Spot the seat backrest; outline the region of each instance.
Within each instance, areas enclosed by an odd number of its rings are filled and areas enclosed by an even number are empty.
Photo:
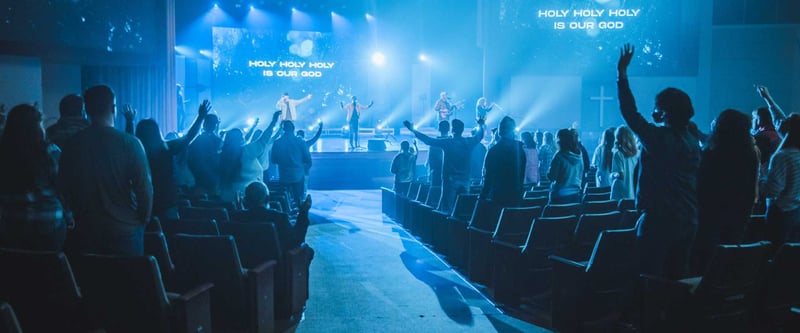
[[[570,204],[549,204],[545,206],[542,213],[541,217],[550,217],[573,216],[579,216],[581,212],[582,206],[580,203],[572,203]]]
[[[132,257],[89,255],[80,255],[74,259],[76,276],[91,318],[101,327],[111,332],[170,332],[170,306],[155,257],[150,256]]]
[[[611,192],[611,188],[610,186],[606,186],[600,187],[590,186],[587,184],[584,188],[584,194],[605,193],[609,193]]]
[[[0,300],[6,301],[13,305],[21,326],[30,332],[74,332],[84,328],[85,322],[81,322],[82,315],[80,311],[81,294],[73,274],[72,267],[64,254],[60,252],[0,249]]]
[[[152,256],[156,259],[162,276],[162,280],[167,280],[174,272],[175,267],[169,252],[169,249],[166,237],[162,232],[146,232],[144,235],[144,253],[148,256]]]
[[[242,267],[235,241],[233,236],[207,236],[178,234],[169,240],[173,251],[176,268],[175,280],[178,287],[184,290],[206,283],[213,283],[215,287],[211,291],[211,303],[212,321],[215,326],[229,327],[246,326],[248,317],[247,308],[245,271]]]
[[[626,211],[621,211],[622,215],[620,219],[620,223],[618,229],[625,229],[636,228],[641,214],[636,210],[624,210]]]
[[[182,234],[205,235],[219,235],[219,230],[218,223],[213,219],[180,219],[171,226],[170,225],[171,234],[176,234],[180,233]]]
[[[800,304],[800,271],[800,243],[784,243],[778,250],[768,267],[764,282],[763,305],[766,309],[787,308]]]
[[[530,232],[531,226],[535,218],[541,214],[542,207],[513,208],[503,208],[500,215],[498,222],[493,234],[493,240],[500,241],[516,245],[523,246]]]
[[[528,235],[528,237],[522,252],[528,259],[528,263],[532,268],[551,267],[553,263],[546,258],[551,255],[563,255],[567,248],[571,240],[577,221],[577,216],[550,217],[539,217],[534,220]]]
[[[440,199],[441,195],[441,187],[439,186],[430,186],[428,194],[426,198],[425,205],[430,206],[436,208]]]
[[[631,210],[635,210],[636,209],[635,204],[635,200],[633,199],[620,199],[618,203],[618,207],[617,207],[619,211]]]
[[[286,193],[282,192],[271,192],[269,197],[269,201],[279,201],[283,212],[288,212],[290,211],[292,206],[291,205],[289,201],[288,196]]]
[[[546,197],[548,197],[550,192],[547,188],[542,190],[534,190],[526,191],[524,194],[524,198]]]
[[[709,304],[719,304],[743,303],[757,286],[760,276],[767,261],[767,257],[770,250],[771,242],[763,242],[735,245],[718,245],[696,290],[696,295]]]
[[[193,207],[208,208],[222,208],[226,209],[230,213],[231,213],[237,210],[236,206],[233,202],[217,200],[199,200],[194,202]]]
[[[596,241],[587,264],[586,272],[596,277],[601,277],[607,280],[611,280],[624,276],[629,278],[633,278],[637,269],[638,261],[638,255],[636,249],[636,229],[624,229],[622,230],[604,230],[596,237]]]
[[[486,200],[480,200],[476,202],[471,218],[467,217],[469,220],[468,228],[488,231],[490,232],[495,229],[503,207],[496,203]]]
[[[583,197],[583,202],[594,201],[603,201],[610,200],[610,192],[602,192],[598,193],[586,193]]]
[[[576,226],[571,247],[570,255],[571,259],[579,261],[587,260],[591,254],[599,235],[602,231],[616,229],[622,214],[616,211],[614,212],[599,214],[584,214],[580,217]]]
[[[423,203],[426,202],[428,194],[430,188],[430,184],[428,183],[422,183],[420,186],[419,191],[417,192],[415,197],[413,198],[415,201]]]
[[[475,208],[478,197],[478,194],[459,194],[455,202],[454,208],[451,214],[452,217],[464,220],[469,219]]]
[[[522,199],[520,203],[520,207],[533,207],[537,206],[542,207],[546,206],[549,200],[549,197],[545,196],[542,196],[538,197],[527,197]]]
[[[410,185],[408,191],[405,196],[410,199],[415,199],[418,194],[419,191],[422,184],[419,182],[414,181]]]
[[[618,211],[618,201],[614,200],[606,200],[604,201],[588,201],[583,203],[582,214],[597,214]]]
[[[0,333],[23,333],[20,327],[15,313],[12,308],[8,303],[0,303]]]
[[[224,208],[192,207],[180,207],[179,210],[179,214],[181,219],[190,219],[194,220],[205,219],[213,219],[217,221],[222,223],[230,221],[229,217],[228,210]]]
[[[281,247],[276,229],[274,223],[246,223],[230,222],[219,225],[221,234],[234,236],[242,264],[245,268],[252,268],[271,259],[281,263],[282,256]]]

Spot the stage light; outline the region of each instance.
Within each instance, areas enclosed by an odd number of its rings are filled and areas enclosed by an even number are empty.
[[[248,118],[246,122],[248,126],[252,126],[255,122],[255,118]]]
[[[212,52],[210,50],[202,49],[198,52],[202,55],[208,58],[212,58]]]
[[[415,125],[413,126],[414,130],[418,130],[419,129],[419,125]]]
[[[320,118],[318,118],[317,121],[318,125],[320,123],[322,123],[322,119]]]
[[[378,126],[377,124],[377,129],[380,130],[384,129],[383,128],[383,125],[379,124]]]
[[[423,62],[427,62],[428,60],[427,56],[423,53],[420,53],[419,58],[419,60]]]
[[[250,10],[254,10],[255,9],[254,5],[250,5],[249,9],[250,7]]]
[[[344,131],[345,130],[349,130],[349,126],[348,125],[344,125],[346,126],[343,126]]]
[[[515,130],[516,132],[520,132],[521,128],[520,130],[520,127],[516,127]]]
[[[312,125],[308,127],[309,132],[310,131],[314,130],[314,127],[316,127]]]
[[[219,8],[219,4],[218,3],[214,3],[213,6],[214,9]]]
[[[292,12],[294,12],[296,11],[296,8],[292,7],[291,11],[292,9]]]
[[[374,52],[372,56],[372,60],[373,64],[380,66],[382,66],[384,63],[385,65],[385,56],[380,52]]]

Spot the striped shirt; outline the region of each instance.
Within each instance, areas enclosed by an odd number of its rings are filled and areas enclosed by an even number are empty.
[[[778,151],[773,155],[769,168],[766,182],[763,188],[764,195],[770,200],[769,203],[777,205],[782,211],[791,211],[800,207],[800,149],[794,148],[785,148]]]

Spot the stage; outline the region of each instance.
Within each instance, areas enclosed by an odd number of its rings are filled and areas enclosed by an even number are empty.
[[[393,184],[393,175],[390,171],[392,160],[399,153],[401,142],[405,140],[410,141],[414,138],[407,130],[375,133],[370,135],[366,132],[370,129],[361,129],[361,148],[351,151],[346,134],[325,132],[311,149],[312,165],[309,181],[309,188],[316,190],[371,189],[377,189],[383,186],[391,188]],[[420,150],[417,161],[417,176],[424,176],[426,171],[424,165],[427,158],[428,146],[423,144],[418,140]],[[425,134],[435,136],[431,129],[421,129]],[[383,151],[374,148],[385,147]],[[368,149],[371,143],[373,150]],[[310,131],[305,133],[314,133]]]

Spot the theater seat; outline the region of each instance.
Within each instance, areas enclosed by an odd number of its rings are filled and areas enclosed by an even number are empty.
[[[179,207],[179,213],[180,219],[185,220],[208,220],[212,219],[220,223],[224,223],[230,221],[228,209],[222,208],[188,207]]]
[[[15,313],[12,308],[8,303],[0,303],[0,333],[23,333],[20,327],[17,319]]]
[[[146,256],[153,256],[157,261],[161,275],[161,278],[165,286],[170,287],[172,286],[171,282],[175,269],[169,250],[166,237],[162,232],[146,232],[144,235],[144,252]]]
[[[213,285],[209,283],[200,284],[179,294],[168,294],[163,284],[157,262],[153,256],[129,257],[90,255],[82,255],[74,258],[76,275],[86,302],[91,321],[108,332],[202,332],[211,329],[210,292]]]

